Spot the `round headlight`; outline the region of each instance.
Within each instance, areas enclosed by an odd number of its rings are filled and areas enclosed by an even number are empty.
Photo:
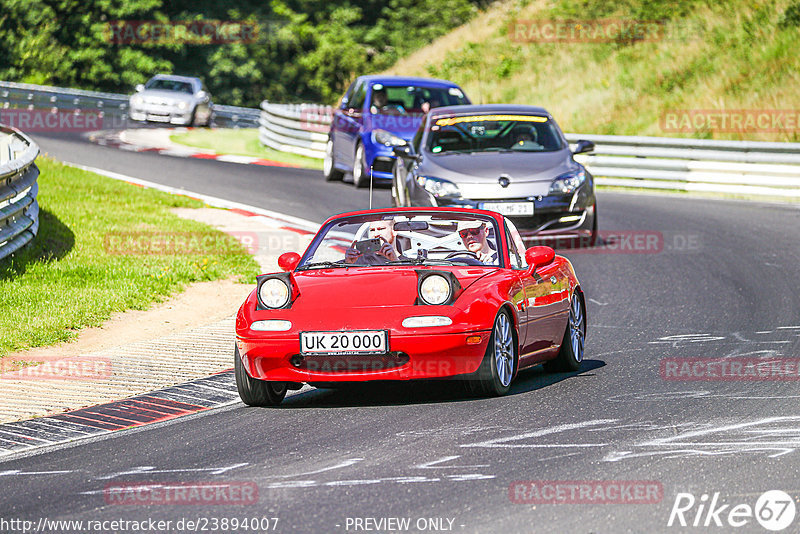
[[[182,110],[187,108],[188,107],[188,103],[185,101],[179,101],[177,104],[178,108]]]
[[[288,302],[290,294],[289,288],[285,282],[280,279],[275,278],[271,278],[262,283],[259,290],[259,296],[262,304],[270,308],[280,308]]]
[[[440,275],[430,275],[423,280],[420,286],[420,296],[425,303],[433,305],[439,305],[448,301],[450,297],[451,291],[450,285],[447,279]]]

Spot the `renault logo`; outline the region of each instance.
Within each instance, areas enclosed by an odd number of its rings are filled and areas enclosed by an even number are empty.
[[[503,188],[507,188],[508,187],[510,183],[510,179],[506,176],[501,176],[498,180],[499,185]]]

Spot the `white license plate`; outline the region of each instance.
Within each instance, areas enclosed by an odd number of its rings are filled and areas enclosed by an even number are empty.
[[[384,330],[362,330],[364,331],[312,332],[300,332],[301,354],[361,354],[384,353],[388,352],[388,332]]]
[[[482,204],[482,209],[494,211],[506,216],[532,216],[534,213],[534,202],[486,202]]]

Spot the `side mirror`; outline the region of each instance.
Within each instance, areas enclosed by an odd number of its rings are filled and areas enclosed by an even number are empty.
[[[135,86],[135,90],[136,92],[140,92],[144,90],[145,88],[143,84],[138,84]]]
[[[420,160],[419,155],[415,154],[411,146],[407,144],[399,146],[393,146],[392,149],[393,154],[398,158],[405,161],[414,160]]]
[[[281,255],[278,259],[278,264],[279,268],[285,272],[293,271],[297,266],[301,258],[299,254],[295,252],[288,252]]]
[[[575,151],[574,149],[573,154],[579,154],[594,151],[595,145],[592,141],[584,140],[577,141]]]
[[[411,154],[411,146],[407,145],[392,146],[392,151],[395,156],[399,158],[408,158]]]
[[[197,93],[196,97],[201,100],[207,100],[209,96],[207,92],[202,90]]]
[[[532,275],[537,268],[549,264],[554,260],[555,252],[553,248],[546,246],[533,246],[535,247],[528,248],[525,253],[525,258],[528,265],[528,275]]]

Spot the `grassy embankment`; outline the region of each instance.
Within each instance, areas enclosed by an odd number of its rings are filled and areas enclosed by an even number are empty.
[[[170,137],[173,142],[193,147],[213,150],[221,154],[230,154],[257,157],[313,169],[322,169],[322,160],[307,157],[290,153],[282,152],[263,146],[258,138],[258,129],[193,129],[183,133],[175,134]]]
[[[180,218],[169,211],[174,207],[203,207],[203,203],[188,198],[145,189],[64,165],[49,158],[41,157],[36,160],[40,170],[38,199],[41,207],[39,233],[33,242],[14,256],[0,261],[0,357],[12,351],[70,340],[83,327],[99,325],[113,313],[130,309],[145,309],[175,293],[191,282],[221,279],[238,276],[242,282],[251,283],[258,272],[256,263],[240,244],[230,237],[204,224]],[[186,246],[160,248],[159,240],[169,236],[186,238]],[[132,254],[133,244],[149,246],[154,254]],[[134,241],[125,241],[131,232],[134,236]]]
[[[458,82],[477,103],[497,102],[541,105],[551,111],[566,132],[623,135],[643,135],[774,141],[800,141],[800,126],[781,132],[734,133],[702,130],[687,132],[665,131],[662,116],[673,110],[796,110],[800,101],[800,56],[796,51],[800,36],[800,3],[796,0],[734,1],[717,3],[694,0],[667,2],[584,0],[580,2],[543,1],[502,1],[475,19],[397,63],[386,73],[443,77]],[[515,20],[585,20],[589,19],[666,20],[661,37],[643,42],[622,38],[615,42],[584,42],[568,43],[520,42],[510,30]]]

